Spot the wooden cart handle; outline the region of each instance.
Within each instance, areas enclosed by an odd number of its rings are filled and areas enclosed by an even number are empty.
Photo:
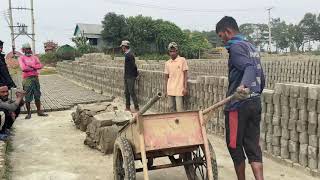
[[[222,100],[215,104],[204,110],[203,111],[203,115],[204,115],[210,112],[211,111],[215,110],[220,107],[231,101],[233,99],[234,95],[232,95]]]
[[[149,100],[145,106],[143,106],[143,108],[138,112],[136,114],[130,122],[130,124],[132,124],[136,122],[138,117],[142,115],[149,109],[162,97],[162,93],[160,92],[158,92],[153,98]]]
[[[234,97],[234,95],[232,95],[222,100],[206,109],[202,111],[203,115],[205,115],[210,112],[217,109],[218,108],[222,106],[231,101]],[[206,125],[208,122],[209,121],[207,117],[206,120],[205,118],[202,125],[205,126],[206,126]]]

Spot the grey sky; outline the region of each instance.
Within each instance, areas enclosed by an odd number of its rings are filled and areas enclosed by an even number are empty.
[[[76,23],[100,23],[106,13],[113,12],[127,16],[134,16],[140,14],[146,16],[150,16],[156,19],[160,18],[174,22],[183,29],[200,30],[214,30],[216,22],[225,15],[230,15],[235,17],[240,25],[247,22],[256,23],[267,23],[267,8],[272,6],[276,8],[272,12],[272,17],[280,17],[284,20],[291,23],[298,23],[306,12],[320,13],[320,0],[227,0],[198,0],[194,1],[180,0],[81,0],[34,0],[35,7],[37,51],[43,52],[43,43],[47,40],[52,40],[57,42],[61,45],[71,43],[71,39]],[[8,9],[8,0],[0,0],[0,39],[6,42],[4,51],[8,52],[10,47],[10,35],[8,26],[2,15],[4,10]],[[29,5],[28,0],[12,0],[15,6]],[[17,38],[17,48],[20,49],[23,42],[30,41],[26,38]],[[15,16],[16,21],[25,17],[29,20],[29,15],[25,14],[21,16]]]

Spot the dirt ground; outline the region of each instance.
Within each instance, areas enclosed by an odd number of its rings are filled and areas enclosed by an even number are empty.
[[[15,133],[12,140],[13,151],[10,156],[10,160],[12,167],[12,171],[11,175],[13,180],[113,180],[113,159],[112,155],[104,155],[97,150],[93,150],[84,145],[83,141],[85,137],[85,133],[77,130],[71,121],[71,110],[67,111],[55,112],[50,113],[49,117],[45,118],[34,115],[31,120],[25,120],[23,116],[19,118],[15,124]],[[320,178],[310,177],[303,173],[294,169],[279,164],[269,159],[265,159],[265,179],[270,180],[315,180]],[[210,140],[214,146],[217,156],[220,180],[231,180],[236,179],[233,169],[233,166],[223,140],[214,136],[210,136]],[[150,180],[182,180],[186,179],[184,169],[181,167],[155,171],[150,173]],[[254,179],[252,175],[251,170],[247,168],[248,179]],[[142,174],[138,174],[137,179],[142,180]],[[162,162],[167,160],[161,159]]]

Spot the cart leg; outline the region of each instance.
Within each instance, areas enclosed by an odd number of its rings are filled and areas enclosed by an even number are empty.
[[[205,154],[207,165],[208,180],[213,180],[213,176],[211,160],[210,152],[209,148],[207,135],[206,132],[206,126],[203,126],[204,121],[203,116],[203,111],[201,111],[203,110],[199,111],[199,120],[200,118],[202,132],[204,144]]]
[[[145,146],[144,133],[143,123],[142,120],[144,120],[140,117],[137,118],[137,119],[139,130],[139,140],[142,162],[143,166],[144,180],[149,180],[148,171],[147,162]]]

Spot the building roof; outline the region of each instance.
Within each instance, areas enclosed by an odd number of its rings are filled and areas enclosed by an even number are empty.
[[[74,33],[74,37],[75,36],[79,33],[77,32],[84,32],[85,35],[89,35],[87,34],[94,35],[101,35],[101,31],[103,30],[103,26],[98,24],[88,24],[78,23],[76,26]]]

